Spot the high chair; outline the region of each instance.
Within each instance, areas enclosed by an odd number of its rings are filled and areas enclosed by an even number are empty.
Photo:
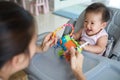
[[[26,71],[29,75],[28,76],[29,80],[76,80],[71,70],[69,63],[62,59],[57,56],[57,53],[60,48],[58,47],[57,49],[53,47],[55,47],[56,46],[52,47],[45,52],[42,52],[42,54],[36,54],[32,59],[29,66]],[[102,56],[99,56],[93,53],[85,51],[82,52],[82,53],[84,57],[83,66],[83,71],[86,77],[86,80],[120,80],[120,62],[116,60],[111,60],[114,58],[110,59]],[[119,61],[120,53],[120,18],[120,9],[113,8],[109,8],[110,16],[110,21],[109,19],[108,24],[106,28],[106,29],[109,35],[109,37],[113,37],[114,39],[113,47],[110,53],[117,57],[118,55],[118,59]],[[70,20],[68,23],[74,24],[75,28],[75,32],[76,32],[83,26],[84,16],[85,10],[79,17],[77,20]],[[49,33],[45,33],[38,35],[38,37],[37,44],[39,45],[43,43],[44,37]],[[68,34],[71,32],[71,28],[70,27],[66,27],[64,32],[63,35]]]
[[[39,12],[43,12],[45,15],[48,11],[49,13],[49,7],[48,3],[49,5],[48,0],[34,0],[30,2],[30,11],[33,15],[34,9],[35,11],[35,15],[39,15]]]
[[[110,58],[115,59],[120,61],[120,46],[119,48],[120,44],[120,33],[119,35],[120,29],[120,21],[119,23],[120,15],[120,9],[108,7],[108,8],[110,15],[110,19],[107,23],[107,24],[106,28],[105,28],[108,34],[108,42],[106,47],[106,51],[104,52],[103,56]],[[84,24],[83,20],[84,22],[84,17],[83,17],[85,13],[85,11],[83,11],[79,17],[77,18],[79,19],[74,20],[76,19],[72,19],[68,22],[74,25],[75,27],[74,33],[75,32],[77,32],[82,26],[83,28],[83,22]],[[66,27],[64,31],[63,35],[67,34],[71,32],[71,29],[68,27]]]

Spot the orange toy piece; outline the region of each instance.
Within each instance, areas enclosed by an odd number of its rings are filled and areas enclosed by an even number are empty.
[[[74,41],[70,40],[68,42],[64,44],[66,47],[68,51],[71,47],[75,47],[76,49],[76,44],[72,42]]]

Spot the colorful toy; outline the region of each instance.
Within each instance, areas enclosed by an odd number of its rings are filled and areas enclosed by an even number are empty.
[[[70,34],[71,37],[74,31],[74,28],[72,24],[65,24],[62,26],[57,28],[53,33],[52,39],[53,38],[55,37],[57,32],[65,27],[71,27],[72,29],[71,33]]]
[[[80,44],[72,38],[72,35],[74,31],[74,28],[72,24],[64,24],[63,26],[56,29],[53,33],[53,37],[57,36],[56,35],[56,32],[67,26],[72,28],[72,33],[71,31],[70,35],[66,35],[59,39],[57,43],[63,50],[60,50],[58,53],[59,56],[61,57],[65,56],[64,57],[69,60],[70,59],[70,55],[68,54],[63,55],[64,51],[68,50],[72,47],[76,48],[81,54],[82,50],[82,46],[83,47],[88,44],[88,42],[80,46]]]
[[[78,42],[76,41],[71,37],[69,36],[71,35],[66,35],[64,36],[60,39],[58,40],[57,44],[62,47],[62,48],[64,51],[68,50],[72,47],[76,48],[80,53],[82,51],[82,47],[81,49],[80,46]],[[59,56],[63,56],[63,54],[62,53],[58,53]]]

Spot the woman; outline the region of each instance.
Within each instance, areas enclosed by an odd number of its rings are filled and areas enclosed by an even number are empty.
[[[35,29],[34,20],[30,13],[24,10],[23,8],[12,2],[1,1],[0,4],[0,80],[8,80],[11,75],[21,70],[26,68],[29,64],[31,58],[35,55],[36,51],[46,51],[47,49],[55,44],[57,40],[57,38],[52,38],[51,39],[52,33],[48,34],[45,38],[41,46],[36,46],[36,42],[37,36],[35,32]],[[82,64],[83,56],[79,54],[73,49],[73,48],[70,50],[71,56],[71,67],[74,73],[78,79],[79,80],[83,80],[84,77],[82,73]],[[81,60],[79,60],[81,64],[78,64],[77,60],[78,58]],[[78,54],[76,55],[75,55],[76,53]]]

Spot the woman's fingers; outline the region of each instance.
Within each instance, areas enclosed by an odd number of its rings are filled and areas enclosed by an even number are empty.
[[[71,56],[75,56],[75,48],[73,47],[71,47],[70,52]]]
[[[50,47],[51,47],[57,43],[57,37],[52,38],[52,33],[49,33],[44,39],[43,44],[42,42],[43,46],[42,44],[43,51],[45,51]]]
[[[46,42],[50,40],[52,36],[52,33],[50,33],[45,37],[44,42]]]
[[[82,68],[83,60],[84,58],[82,54],[75,50],[75,48],[71,47],[70,51],[71,59],[71,67],[74,71],[74,68],[76,71],[76,68]]]

